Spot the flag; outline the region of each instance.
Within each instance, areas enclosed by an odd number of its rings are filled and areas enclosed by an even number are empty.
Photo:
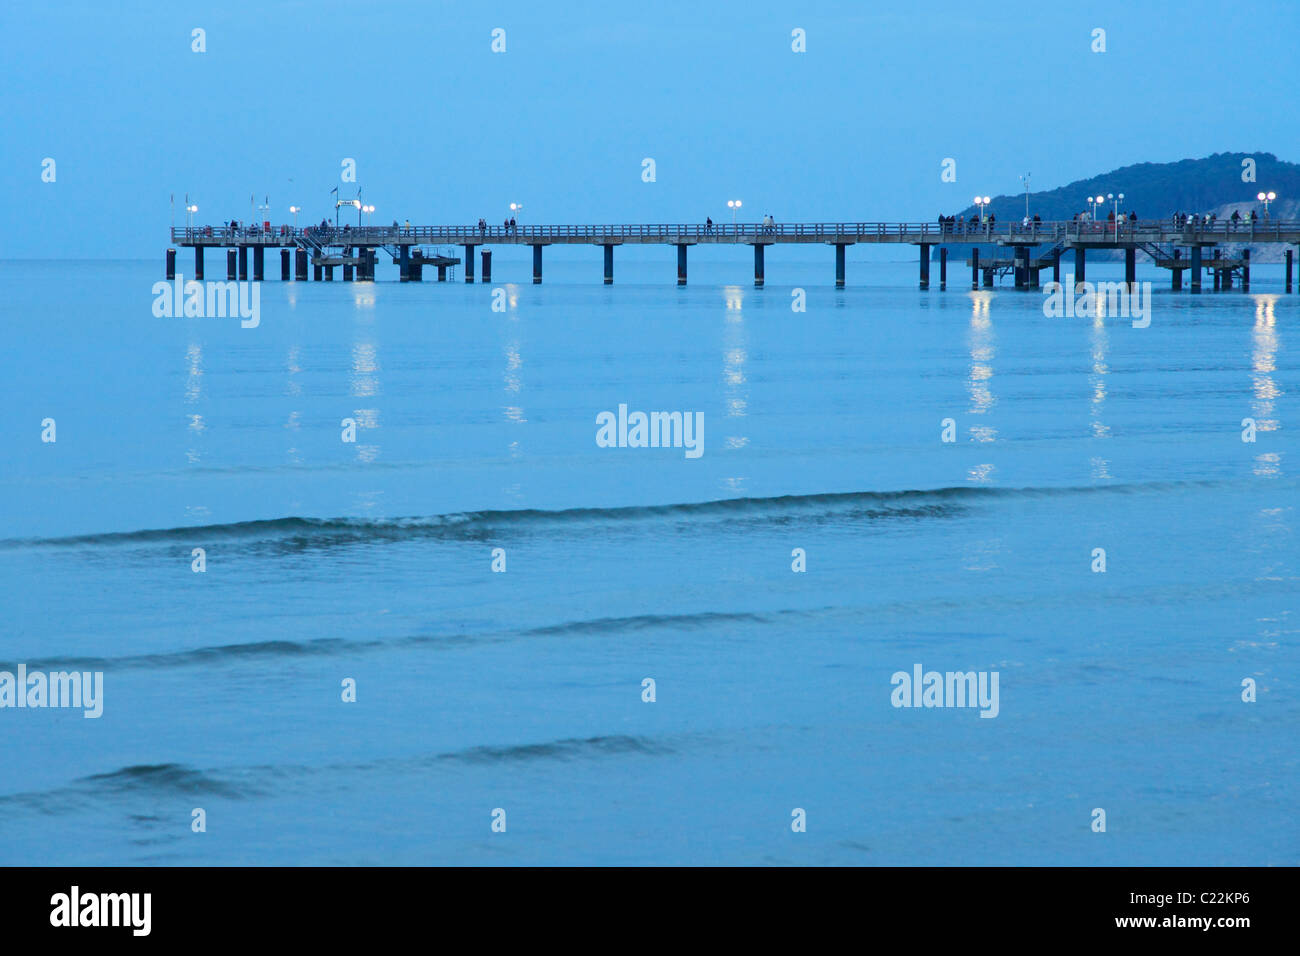
[[[338,189],[337,185],[331,190],[331,194],[337,194],[338,190]]]

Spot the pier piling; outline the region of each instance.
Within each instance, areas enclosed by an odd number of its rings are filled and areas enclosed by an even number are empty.
[[[919,289],[928,291],[930,282],[929,270],[930,262],[930,246],[926,244],[919,245],[920,252],[919,261]]]
[[[1191,293],[1196,294],[1201,293],[1202,250],[1200,245],[1192,245],[1190,250],[1191,258],[1191,276],[1190,289]]]
[[[471,285],[474,281],[474,260],[475,244],[465,244],[465,282]]]
[[[259,245],[254,247],[253,252],[253,281],[262,281],[264,277],[264,247]]]
[[[1076,293],[1078,292],[1077,285],[1086,281],[1086,249],[1082,246],[1076,246],[1074,250],[1075,256],[1075,271]]]
[[[532,248],[533,256],[533,284],[541,284],[542,280],[542,256],[543,244],[533,244]]]
[[[175,280],[175,273],[176,251],[173,247],[166,250],[166,273],[165,278],[168,280]],[[1289,282],[1290,271],[1288,266],[1288,291],[1290,291]],[[1290,260],[1290,253],[1288,250],[1288,265]]]
[[[248,280],[248,248],[245,244],[238,247],[238,280],[243,281]]]
[[[940,275],[940,291],[946,290],[947,253],[947,247],[941,247],[939,251]]]
[[[1171,282],[1173,291],[1181,291],[1183,282],[1182,268],[1177,264],[1181,261],[1182,252],[1179,248],[1172,251],[1175,262],[1175,266],[1171,271]]]
[[[1249,248],[1242,250],[1242,257],[1243,261],[1242,270],[1242,292],[1248,292],[1250,284],[1250,259],[1251,253]]]
[[[842,243],[835,243],[835,284],[836,288],[844,288],[845,284],[845,256],[846,244]]]
[[[194,271],[194,278],[199,281],[204,281],[204,247],[196,245],[194,249],[195,266]]]
[[[290,255],[290,250],[286,249],[281,249],[281,281],[289,281],[291,276]]]
[[[1136,247],[1130,246],[1125,248],[1125,281],[1131,289],[1132,284],[1136,282]]]
[[[295,279],[298,281],[308,281],[308,274],[309,258],[306,249],[295,249],[294,260],[295,258]]]
[[[607,285],[613,283],[614,267],[614,244],[603,244],[603,254],[604,268],[603,283]]]
[[[677,282],[678,286],[685,286],[687,283],[687,244],[679,243],[677,246]]]
[[[979,258],[979,249],[976,245],[971,252],[971,265],[972,269],[971,284],[972,290],[977,290],[979,286],[980,273]]]
[[[234,281],[237,276],[237,252],[233,249],[227,250],[227,281]]]
[[[491,274],[492,254],[490,250],[484,249],[480,252],[481,258],[482,273],[481,278],[482,283],[491,283]]]
[[[1285,251],[1285,293],[1292,293],[1293,259],[1293,250],[1288,247]]]
[[[762,287],[765,281],[764,272],[764,263],[765,245],[756,242],[753,247],[754,253],[754,283],[755,287]]]
[[[1023,245],[1016,245],[1014,249],[1014,284],[1017,289],[1028,289],[1030,284],[1030,247]]]

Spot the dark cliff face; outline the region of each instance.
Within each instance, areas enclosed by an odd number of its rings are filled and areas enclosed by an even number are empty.
[[[1124,193],[1121,211],[1135,211],[1140,219],[1166,218],[1176,212],[1201,214],[1219,211],[1220,207],[1243,208],[1240,204],[1257,205],[1255,198],[1259,191],[1276,191],[1281,204],[1274,209],[1281,216],[1300,199],[1300,164],[1285,162],[1267,152],[1232,152],[1169,163],[1137,163],[1051,190],[1030,193],[1030,215],[1037,214],[1044,220],[1068,220],[1089,209],[1088,196]],[[1025,197],[1023,193],[995,196],[988,209],[1001,222],[1019,222],[1025,214]],[[977,214],[977,207],[971,205],[944,213],[968,217]],[[1246,160],[1254,160],[1253,181],[1243,180],[1243,174],[1249,171]],[[1103,219],[1110,208],[1098,212]]]

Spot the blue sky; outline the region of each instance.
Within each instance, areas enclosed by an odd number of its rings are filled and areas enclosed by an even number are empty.
[[[1292,100],[1300,83],[1300,3],[981,3],[725,3],[94,3],[6,4],[0,16],[5,131],[0,154],[24,229],[0,239],[0,257],[154,257],[164,250],[173,192],[179,221],[186,191],[206,222],[249,217],[249,195],[269,196],[274,222],[289,221],[291,203],[305,207],[304,222],[325,215],[345,157],[355,158],[364,200],[377,206],[377,221],[453,222],[500,221],[517,200],[528,222],[671,222],[727,219],[726,199],[740,196],[749,219],[771,212],[779,221],[913,219],[963,208],[975,193],[1016,193],[1024,171],[1044,190],[1131,162],[1177,160],[1226,150],[1267,151],[1300,160],[1300,130]],[[957,183],[940,182],[941,161],[957,160]],[[206,53],[191,52],[191,29],[206,30]],[[1091,52],[1092,30],[1106,30],[1106,53]],[[506,52],[492,53],[492,29],[506,30]],[[806,31],[806,53],[790,50],[794,28]],[[655,159],[656,182],[642,182],[642,159]],[[40,181],[45,157],[56,161],[56,182]]]

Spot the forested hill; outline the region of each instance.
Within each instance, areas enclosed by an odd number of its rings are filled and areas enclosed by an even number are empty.
[[[1222,216],[1236,208],[1244,212],[1258,205],[1255,196],[1260,192],[1274,191],[1279,199],[1269,207],[1273,218],[1300,218],[1300,164],[1282,161],[1270,153],[1224,152],[1204,158],[1165,163],[1137,163],[1051,190],[1030,193],[1030,212],[1048,221],[1071,219],[1077,213],[1088,210],[1087,196],[1125,193],[1120,209],[1135,212],[1140,219],[1162,219],[1176,212],[1199,214],[1217,212]],[[994,196],[989,210],[1002,222],[1019,221],[1025,214],[1025,193]],[[1254,181],[1243,181],[1246,159],[1255,160]],[[963,209],[945,210],[945,214],[961,214],[968,218],[978,210],[970,204]]]

